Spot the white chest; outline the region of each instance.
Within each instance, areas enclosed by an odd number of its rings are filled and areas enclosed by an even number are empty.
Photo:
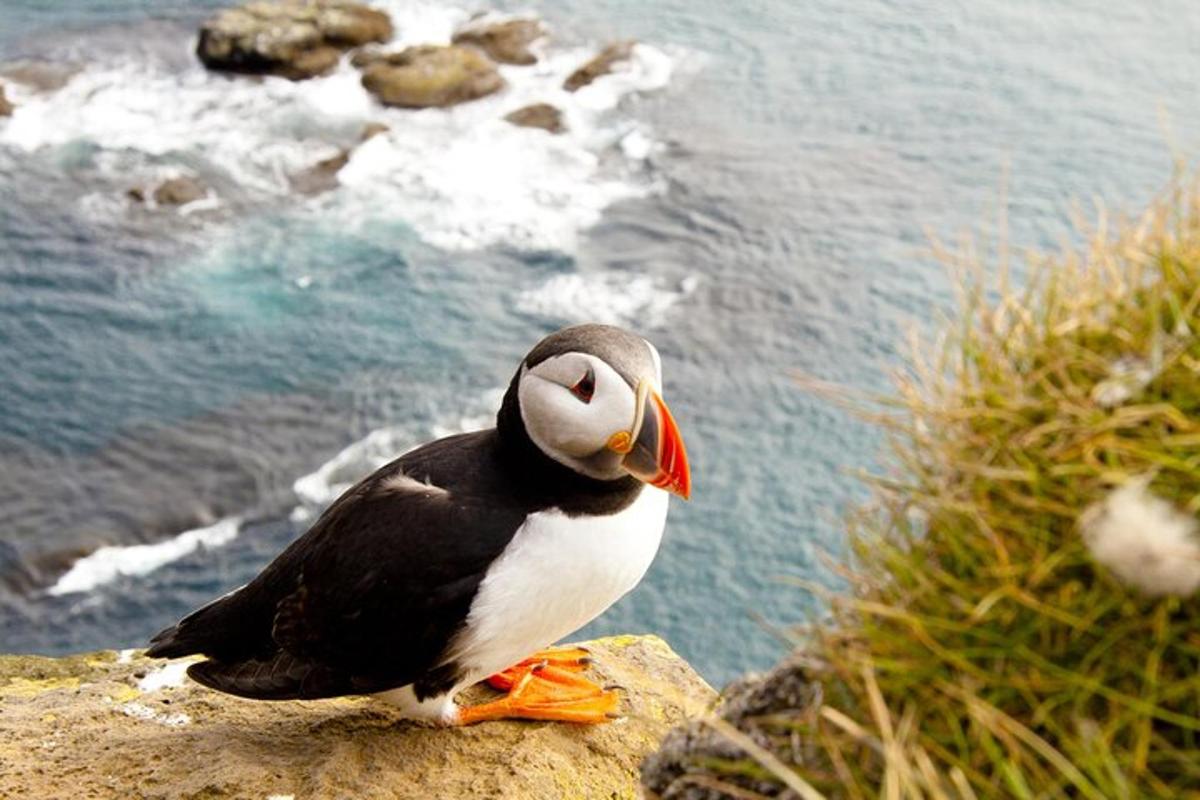
[[[503,669],[568,635],[594,619],[637,584],[648,569],[658,549],[665,524],[669,494],[648,486],[631,506],[616,514],[599,517],[569,517],[555,510],[530,515],[501,557],[491,566],[472,604],[465,631],[454,652],[454,659],[471,671],[473,680]]]

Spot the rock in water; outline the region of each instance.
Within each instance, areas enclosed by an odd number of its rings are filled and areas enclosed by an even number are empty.
[[[22,84],[27,90],[38,93],[56,91],[64,87],[74,75],[82,69],[79,65],[41,60],[23,59],[0,64],[0,77],[6,78],[12,83]]]
[[[537,103],[516,110],[503,117],[507,121],[518,126],[540,128],[554,134],[562,133],[565,129],[561,110],[554,106],[547,103]]]
[[[502,63],[518,65],[530,65],[537,62],[537,57],[530,51],[530,44],[545,34],[540,23],[537,19],[513,19],[500,22],[481,22],[469,24],[454,34],[453,43],[477,47],[485,52],[492,60]]]
[[[4,85],[0,83],[0,117],[9,116],[13,113],[14,107],[12,103],[6,98]]]
[[[208,194],[204,185],[194,178],[182,176],[166,180],[155,189],[153,196],[156,203],[160,205],[184,205],[202,199]]]
[[[373,121],[365,124],[360,133],[359,142],[365,142],[377,135],[388,133],[390,130],[389,126],[383,123]]]
[[[588,62],[574,71],[564,82],[563,87],[566,91],[573,92],[591,83],[599,77],[611,73],[614,65],[619,62],[627,60],[632,56],[633,47],[637,43],[633,41],[625,41],[610,44]]]
[[[390,54],[361,54],[353,63],[363,68],[362,84],[384,104],[409,108],[444,107],[476,99],[497,92],[505,84],[494,64],[477,49],[459,46],[421,45]]]
[[[202,25],[197,46],[197,56],[209,69],[261,74],[273,74],[297,80],[322,74],[336,65],[342,49],[389,40],[393,31],[390,19],[385,13],[348,0],[259,0],[236,8],[222,10]]]
[[[339,184],[337,173],[348,163],[351,153],[349,149],[343,149],[334,156],[324,159],[309,167],[297,173],[290,175],[288,179],[292,189],[300,194],[307,195],[316,195],[335,189]]]
[[[107,652],[57,659],[29,656],[0,656],[0,797],[177,798],[266,798],[270,796],[384,798],[495,798],[499,800],[545,800],[637,797],[637,762],[656,747],[664,732],[687,716],[705,712],[714,693],[660,638],[631,636],[606,638],[587,644],[595,659],[593,679],[625,687],[622,721],[596,726],[508,721],[441,730],[399,720],[385,704],[363,699],[256,702],[219,694],[182,680],[183,661],[165,663]],[[471,703],[490,690],[479,686]]]

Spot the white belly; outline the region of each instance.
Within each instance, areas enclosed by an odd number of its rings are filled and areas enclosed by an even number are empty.
[[[637,585],[649,567],[657,551],[665,524],[669,494],[647,486],[632,505],[618,514],[599,517],[569,517],[555,510],[531,514],[502,555],[489,569],[470,610],[465,628],[452,657],[469,672],[469,683],[506,668],[583,627]]]

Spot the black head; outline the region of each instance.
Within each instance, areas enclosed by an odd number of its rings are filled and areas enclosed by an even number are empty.
[[[503,442],[533,450],[543,458],[585,480],[607,482],[628,480],[629,475],[686,496],[691,487],[682,441],[661,397],[661,361],[656,349],[641,336],[610,325],[589,324],[565,328],[545,338],[530,351],[514,375],[498,418],[498,428]]]

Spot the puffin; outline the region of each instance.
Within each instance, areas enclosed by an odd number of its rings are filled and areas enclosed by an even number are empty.
[[[603,687],[584,677],[591,656],[580,648],[551,646],[590,622],[639,583],[659,549],[671,495],[690,498],[691,475],[681,432],[663,399],[660,354],[644,337],[613,325],[585,324],[562,329],[541,340],[521,361],[507,389],[492,428],[438,439],[405,453],[352,486],[252,581],[200,608],[152,637],[146,655],[165,659],[202,654],[187,670],[189,677],[208,688],[246,698],[280,701],[369,694],[397,706],[402,716],[439,725],[464,725],[504,718],[600,724],[617,716],[619,687]],[[455,699],[462,690],[483,680],[506,694],[469,707]]]

